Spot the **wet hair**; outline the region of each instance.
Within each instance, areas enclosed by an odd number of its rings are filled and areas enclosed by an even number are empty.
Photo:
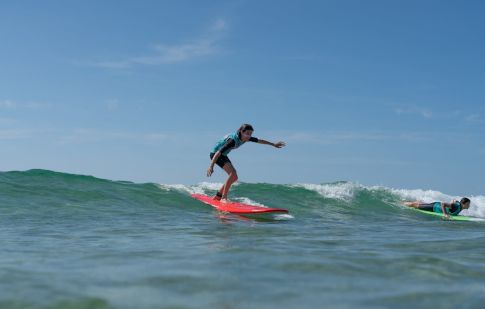
[[[463,197],[460,202],[462,205],[468,203],[470,203],[470,199],[466,197]]]
[[[253,125],[247,124],[242,124],[238,131],[238,137],[241,138],[241,133],[249,130],[254,131],[253,127],[251,126]]]
[[[249,130],[254,131],[253,126],[249,124],[244,124],[239,128],[238,132],[244,132]]]

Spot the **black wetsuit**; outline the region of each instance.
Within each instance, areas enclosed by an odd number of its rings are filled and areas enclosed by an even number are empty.
[[[435,202],[431,203],[423,203],[419,204],[418,209],[426,211],[434,212],[438,212],[436,210],[438,207],[438,203],[441,210],[441,202]],[[451,208],[448,208],[447,214],[457,215],[461,210],[461,207],[459,203],[452,203]]]
[[[222,168],[223,168],[226,163],[231,163],[230,158],[229,160],[228,156],[222,154],[223,153],[228,150],[234,147],[235,147],[236,143],[234,139],[232,138],[228,138],[225,143],[220,150],[221,154],[219,157],[217,161],[216,160],[216,164]],[[251,142],[257,142],[260,140],[256,137],[252,137],[248,140]],[[211,161],[216,153],[211,152],[210,155]]]

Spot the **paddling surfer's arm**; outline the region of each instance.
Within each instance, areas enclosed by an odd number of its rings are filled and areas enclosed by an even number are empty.
[[[285,142],[280,141],[276,143],[273,143],[262,139],[258,139],[257,143],[266,145],[270,145],[277,148],[281,148],[285,146],[286,145]]]
[[[446,210],[446,208],[451,208],[451,204],[446,203],[442,202],[441,201],[441,205],[442,211],[443,213],[446,218],[450,218],[450,216]]]

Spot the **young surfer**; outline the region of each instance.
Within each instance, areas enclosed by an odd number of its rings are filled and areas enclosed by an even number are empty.
[[[276,143],[269,142],[252,136],[254,129],[250,124],[243,124],[236,132],[226,136],[217,142],[210,154],[211,163],[207,171],[207,176],[210,177],[213,172],[214,164],[216,164],[224,170],[228,174],[228,178],[219,191],[212,199],[219,200],[226,203],[229,202],[227,196],[231,186],[238,178],[237,173],[228,156],[229,152],[239,147],[248,141],[272,146],[277,148],[281,148],[285,146],[285,143],[281,141]]]
[[[470,199],[463,197],[460,201],[454,200],[450,203],[443,202],[423,203],[419,201],[409,202],[402,203],[406,206],[416,208],[421,210],[439,213],[443,213],[447,219],[451,216],[455,216],[459,214],[463,209],[468,209],[470,205]]]

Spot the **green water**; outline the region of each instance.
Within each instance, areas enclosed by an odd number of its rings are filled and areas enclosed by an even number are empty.
[[[485,224],[481,222],[452,222],[425,215],[400,206],[400,202],[411,197],[419,199],[424,192],[362,186],[346,182],[310,185],[238,184],[232,190],[230,198],[288,209],[291,215],[265,220],[244,220],[239,217],[220,213],[189,196],[193,192],[214,194],[219,184],[177,185],[139,184],[103,180],[90,177],[39,170],[0,173],[0,308],[275,308],[368,307],[373,308],[398,307],[480,308],[485,299]],[[466,215],[483,216],[485,205],[483,196],[472,197],[472,206]],[[448,198],[444,193],[434,192],[434,196]]]

